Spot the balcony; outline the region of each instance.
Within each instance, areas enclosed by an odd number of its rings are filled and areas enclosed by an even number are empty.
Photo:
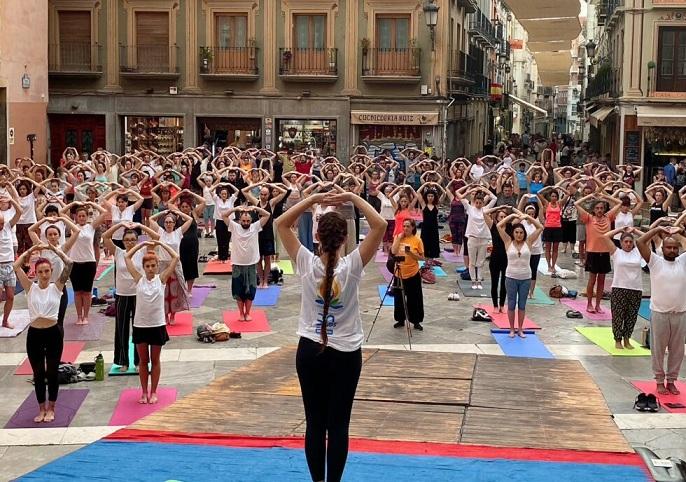
[[[477,43],[487,45],[493,48],[497,47],[499,43],[496,33],[496,29],[487,17],[478,9],[472,16],[469,26],[468,33],[474,38]]]
[[[456,94],[469,95],[471,86],[475,85],[475,80],[474,73],[477,72],[476,67],[476,60],[464,52],[460,51],[453,51],[450,58],[449,77],[449,88],[451,93]]]
[[[180,75],[177,63],[178,53],[178,46],[158,45],[141,45],[137,46],[120,46],[120,72],[122,77],[133,78],[176,78]]]
[[[49,44],[49,76],[54,77],[68,77],[97,78],[102,75],[103,69],[100,62],[101,50],[101,45],[93,44],[86,42],[61,42],[58,44]]]
[[[476,1],[477,0],[457,0],[457,4],[455,5],[459,8],[460,7],[464,8],[465,12],[467,14],[476,12],[478,8]]]
[[[281,48],[279,51],[279,57],[280,61],[279,74],[283,80],[294,82],[334,82],[338,79],[337,60],[337,49],[321,48]]]
[[[619,69],[613,69],[610,64],[603,64],[598,68],[597,73],[593,79],[589,81],[586,91],[586,95],[587,99],[600,98],[615,98],[620,96],[621,84],[621,77]]]
[[[607,28],[612,28],[615,24],[619,18],[619,14],[623,11],[624,4],[624,0],[603,0],[600,9],[603,13],[599,14],[604,16]]]
[[[199,62],[200,76],[207,80],[241,80],[250,81],[259,79],[257,59],[258,49],[255,47],[200,47],[199,54]]]
[[[474,78],[475,82],[473,86],[470,87],[470,93],[472,97],[487,99],[490,94],[490,80],[485,76],[481,74],[474,74]]]
[[[421,49],[415,48],[370,48],[362,50],[362,79],[369,82],[418,83],[421,79],[420,63],[421,53]]]

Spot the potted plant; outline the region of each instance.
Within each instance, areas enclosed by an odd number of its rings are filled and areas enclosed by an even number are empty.
[[[249,57],[252,61],[255,57],[255,50],[257,45],[257,41],[255,37],[252,37],[247,40],[247,44],[249,55]]]
[[[200,47],[200,51],[201,65],[202,72],[206,73],[209,72],[210,63],[213,57],[213,52],[211,47]]]
[[[360,41],[361,46],[363,55],[365,55],[367,54],[371,44],[370,40],[367,38],[362,38]]]

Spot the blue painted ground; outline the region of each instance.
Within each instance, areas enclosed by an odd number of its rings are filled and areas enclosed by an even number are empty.
[[[175,482],[254,481],[267,482],[310,481],[303,450],[281,448],[263,449],[139,442],[99,441],[54,461],[19,479],[25,481],[57,482],[64,481],[146,481]],[[645,482],[649,479],[640,468],[632,466],[502,460],[425,456],[414,456],[350,452],[344,476],[345,481],[402,481],[549,482]]]

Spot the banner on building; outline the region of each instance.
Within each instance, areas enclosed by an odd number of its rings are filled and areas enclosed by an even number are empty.
[[[491,83],[490,86],[490,100],[493,102],[497,102],[501,101],[503,94],[503,89],[502,84],[498,83]]]
[[[523,49],[523,39],[511,39],[509,40],[511,49]]]
[[[381,112],[351,111],[351,123],[359,125],[438,125],[439,119],[438,113],[424,112],[402,112],[398,113],[392,112]]]

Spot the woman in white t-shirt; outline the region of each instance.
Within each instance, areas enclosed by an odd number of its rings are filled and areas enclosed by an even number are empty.
[[[613,271],[614,273],[610,300],[611,302],[612,328],[616,349],[633,349],[630,340],[636,323],[642,297],[642,282],[641,255],[635,243],[634,234],[643,235],[641,231],[631,226],[623,226],[606,233],[603,239],[612,258]],[[616,235],[620,235],[620,248],[615,247],[614,240]]]
[[[76,325],[87,325],[92,298],[92,290],[97,267],[94,246],[95,230],[105,221],[107,214],[106,209],[94,203],[82,203],[74,202],[67,205],[60,213],[69,216],[74,208],[73,216],[80,230],[76,241],[69,253],[70,257],[74,263],[70,278],[74,292],[74,298],[77,315]],[[88,224],[88,207],[99,211],[99,215]]]
[[[138,241],[137,228],[143,231],[153,240],[159,240],[157,232],[142,224],[130,222],[122,222],[114,225],[102,234],[105,247],[114,254],[115,268],[115,329],[114,352],[114,364],[118,365],[121,372],[127,372],[130,365],[129,352],[130,326],[133,321],[136,309],[136,285],[126,265],[125,258],[126,252],[134,248]],[[120,248],[113,243],[112,236],[116,231],[124,228],[123,242],[126,249]],[[141,250],[134,254],[132,258],[137,269],[142,270],[142,258],[144,254]],[[134,366],[139,367],[138,354],[134,350]]]
[[[180,246],[184,233],[192,226],[193,218],[176,209],[163,211],[152,216],[149,220],[149,227],[157,232],[160,242],[168,246],[176,253],[180,253]],[[165,312],[167,323],[173,325],[175,321],[175,313],[190,310],[190,294],[183,273],[182,266],[179,264],[166,284],[165,299]],[[159,255],[160,270],[164,271],[172,259],[163,250]],[[163,217],[164,228],[160,227],[157,221],[158,217]],[[177,228],[177,222],[180,218],[183,224]]]
[[[139,403],[155,404],[158,400],[156,393],[161,373],[160,355],[162,347],[170,339],[166,330],[165,303],[165,285],[173,274],[178,265],[179,257],[169,246],[158,241],[150,241],[140,244],[126,252],[125,259],[126,266],[136,285],[136,304],[137,308],[134,316],[132,340],[136,347],[140,361],[139,368],[139,375],[142,392]],[[159,272],[159,258],[153,251],[146,252],[142,258],[143,274],[137,269],[134,259],[136,252],[145,247],[150,250],[159,245],[171,260],[164,271]],[[150,392],[148,394],[148,376],[150,372]],[[147,366],[150,362],[150,371]]]
[[[112,224],[116,224],[122,222],[132,222],[135,212],[142,206],[144,199],[140,194],[128,189],[122,188],[111,192],[106,195],[103,201],[110,202],[111,218]],[[124,228],[121,228],[113,234],[112,238],[115,245],[123,249],[124,246],[122,241]],[[129,195],[134,196],[137,200],[131,205],[129,205]],[[112,204],[110,200],[112,196],[116,196],[116,204]]]
[[[620,208],[616,215],[614,223],[615,230],[623,229],[625,227],[634,228],[634,216],[638,215],[641,211],[643,203],[642,202],[635,191],[624,189],[616,193],[624,192],[625,194],[621,199]],[[620,240],[622,236],[621,232],[619,232],[612,237],[615,247],[621,248]],[[634,207],[631,207],[632,199],[632,194],[636,201]]]
[[[462,202],[468,217],[465,233],[467,240],[469,255],[469,271],[472,284],[472,289],[483,289],[484,270],[483,268],[486,258],[488,245],[491,240],[491,234],[484,217],[484,208],[490,208],[495,205],[497,198],[487,189],[482,186],[475,185],[467,189],[466,194],[461,194],[457,190],[454,195]],[[471,194],[473,194],[471,202],[466,198]]]
[[[210,238],[214,237],[213,230],[214,232],[214,227],[215,217],[214,219],[215,204],[214,195],[211,188],[214,180],[212,176],[208,173],[197,178],[198,185],[202,187],[202,195],[205,201],[205,206],[203,210],[204,236],[206,238]]]
[[[387,221],[387,228],[383,240],[383,251],[388,254],[393,243],[393,234],[395,227],[395,210],[391,198],[396,185],[392,183],[383,183],[378,188],[376,196],[380,203],[380,209],[379,213],[383,219]]]
[[[314,481],[340,480],[345,466],[348,444],[348,430],[353,401],[361,370],[361,348],[363,337],[358,294],[364,266],[373,259],[386,229],[387,222],[367,203],[359,196],[349,192],[341,193],[314,194],[286,211],[276,222],[279,234],[290,257],[297,260],[297,272],[302,282],[302,298],[298,332],[300,338],[296,359],[296,366],[300,383],[306,417],[305,452],[311,476]],[[320,247],[320,256],[314,255],[303,246],[290,228],[302,213],[316,204],[339,207],[345,203],[351,203],[362,212],[369,224],[369,232],[358,248],[345,257],[339,256],[348,236],[355,236],[355,232],[349,232],[346,220],[337,212],[326,213],[320,218],[316,237]]]
[[[36,196],[43,188],[31,179],[23,177],[19,177],[14,180],[19,183],[16,188],[17,195],[15,198],[21,206],[21,215],[15,227],[18,245],[17,248],[17,255],[21,255],[32,245],[30,236],[28,232],[29,227],[37,221],[36,212]]]

